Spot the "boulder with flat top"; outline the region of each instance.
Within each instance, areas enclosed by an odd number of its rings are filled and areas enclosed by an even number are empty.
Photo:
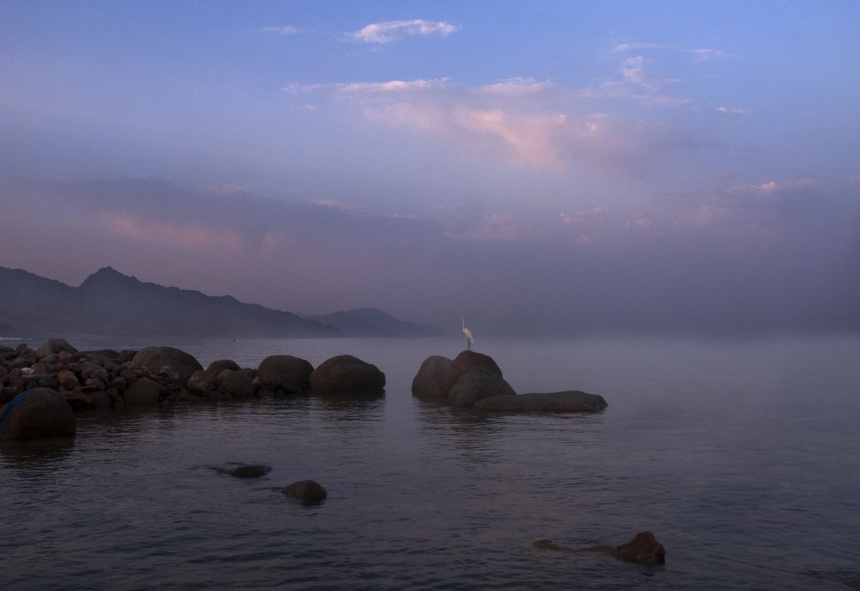
[[[601,396],[578,391],[565,391],[550,393],[531,393],[519,395],[513,394],[501,396],[485,397],[474,404],[474,409],[492,411],[549,412],[593,412],[601,410],[607,407],[605,399]]]

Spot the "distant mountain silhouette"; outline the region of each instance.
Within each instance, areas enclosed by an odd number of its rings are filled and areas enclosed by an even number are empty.
[[[258,338],[365,337],[413,337],[442,335],[437,329],[395,319],[385,312],[374,309],[355,310],[320,316],[299,315],[241,302],[230,296],[208,296],[198,291],[180,289],[141,281],[132,276],[126,276],[110,267],[104,267],[88,277],[79,287],[71,287],[58,281],[41,277],[23,270],[0,267],[0,337],[66,337],[82,335],[151,337],[172,336],[211,338]]]
[[[378,337],[423,337],[444,336],[443,331],[411,322],[397,320],[386,312],[372,308],[366,308],[323,315],[309,316],[302,317],[335,327],[347,336]]]

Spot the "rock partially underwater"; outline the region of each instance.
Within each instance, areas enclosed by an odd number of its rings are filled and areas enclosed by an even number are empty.
[[[365,400],[369,395],[380,396],[384,394],[385,376],[376,366],[349,355],[334,356],[315,369],[308,361],[288,355],[267,356],[258,368],[242,368],[230,359],[214,361],[204,370],[198,360],[186,352],[170,347],[154,346],[135,351],[79,351],[62,339],[51,339],[34,350],[22,344],[14,348],[0,346],[0,404],[8,403],[24,392],[42,388],[54,391],[72,410],[163,405],[182,403],[231,401],[277,394],[335,394],[339,397],[355,396]],[[5,410],[7,424],[20,400]],[[54,432],[50,429],[32,427],[27,433]]]
[[[0,412],[0,439],[11,440],[25,440],[47,438],[70,438],[76,435],[76,423],[74,413],[68,403],[57,391],[46,388],[38,388],[20,393],[4,406]]]
[[[518,395],[504,379],[500,368],[492,358],[486,355],[467,350],[462,352],[453,360],[438,356],[428,357],[422,364],[412,382],[412,392],[414,396],[425,400],[445,403],[457,407],[463,407],[486,411],[571,413],[569,412],[597,412],[607,407],[606,401],[600,396],[574,390],[550,393],[533,393]]]
[[[605,553],[619,560],[649,566],[664,563],[666,553],[664,548],[650,531],[637,533],[631,541],[616,547],[605,545],[598,545],[574,549],[558,545],[549,540],[539,540],[533,543],[533,546],[539,549],[545,549],[571,553],[596,552]]]

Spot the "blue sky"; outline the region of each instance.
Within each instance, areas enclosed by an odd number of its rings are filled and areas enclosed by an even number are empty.
[[[860,5],[854,2],[52,2],[0,0],[0,212],[0,263],[76,285],[102,265],[151,281],[298,312],[323,313],[372,305],[403,318],[454,329],[464,315],[477,333],[661,330],[719,331],[860,327]]]

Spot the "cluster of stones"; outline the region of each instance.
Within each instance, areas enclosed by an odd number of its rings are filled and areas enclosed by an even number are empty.
[[[430,356],[422,364],[412,383],[412,392],[414,396],[425,400],[445,403],[457,407],[464,407],[490,411],[589,412],[600,411],[608,406],[602,396],[572,390],[559,392],[518,394],[503,378],[501,369],[490,356],[465,349],[453,360],[440,356]]]
[[[375,366],[349,355],[334,356],[315,369],[308,361],[288,355],[269,356],[256,368],[241,368],[231,360],[216,360],[205,369],[192,355],[170,347],[147,347],[138,351],[79,351],[62,339],[51,339],[34,350],[22,344],[15,348],[0,347],[0,404],[10,404],[17,399],[16,408],[24,401],[17,397],[39,390],[49,391],[73,409],[96,408],[219,401],[259,397],[279,393],[371,395],[380,395],[384,391],[385,375]],[[10,436],[7,428],[0,424],[0,438],[26,438]],[[2,411],[8,428],[11,410],[4,407]],[[58,436],[54,429],[47,436]]]

